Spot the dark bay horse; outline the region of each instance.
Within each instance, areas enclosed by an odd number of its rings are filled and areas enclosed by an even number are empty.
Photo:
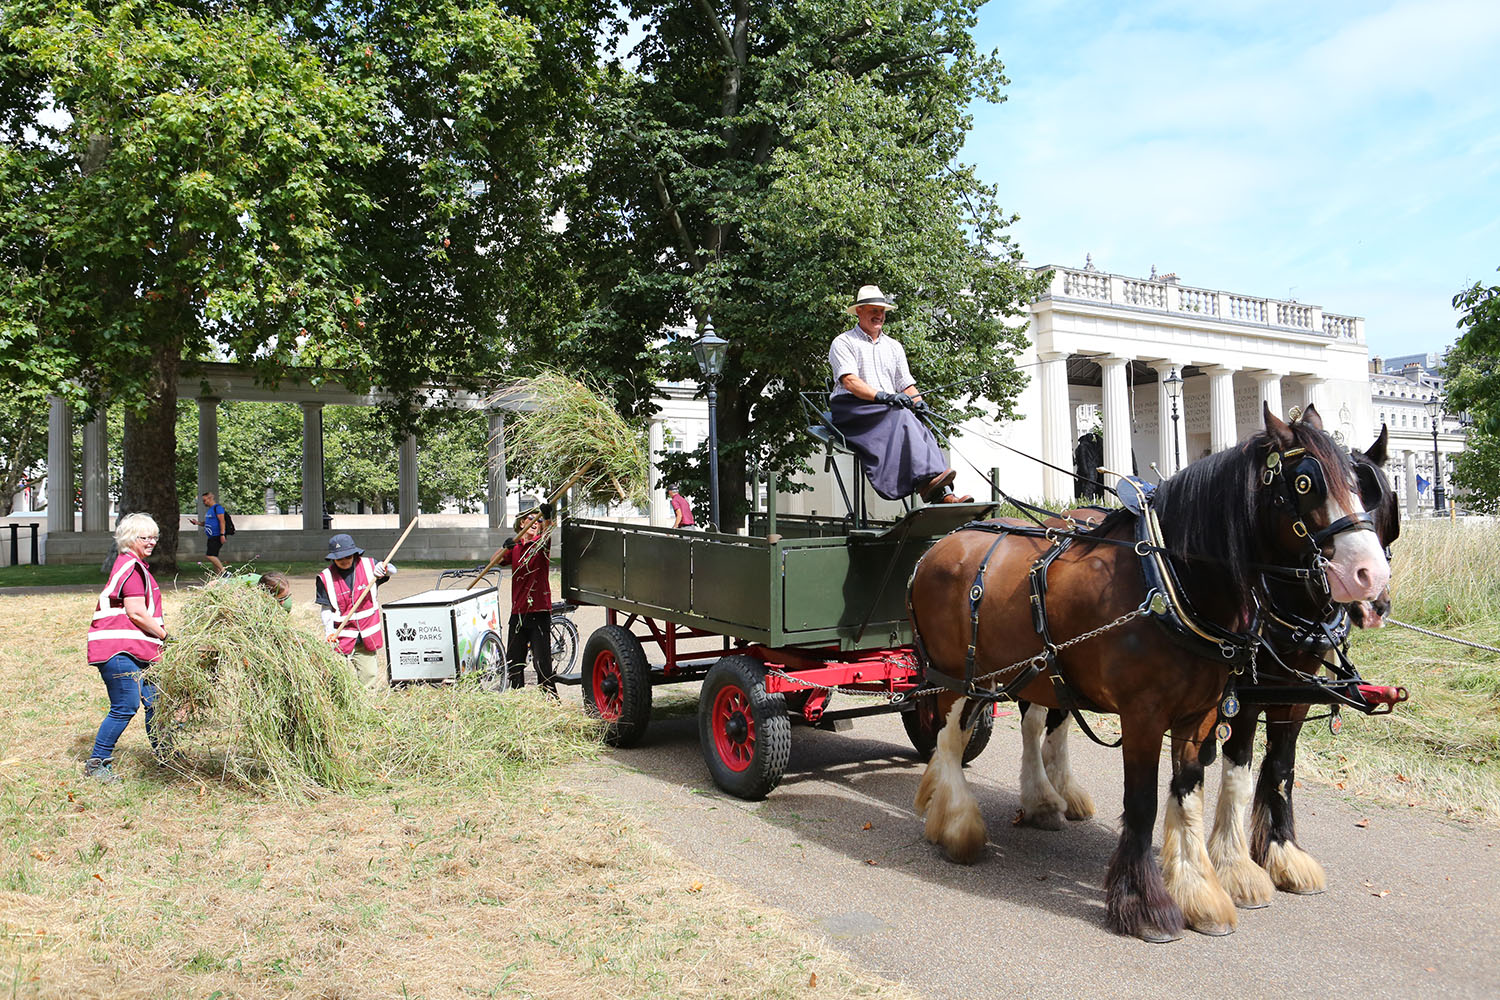
[[[1292,798],[1295,783],[1296,744],[1309,710],[1309,705],[1260,705],[1250,701],[1230,722],[1231,735],[1224,743],[1220,790],[1207,848],[1222,887],[1239,907],[1254,908],[1269,904],[1277,889],[1293,893],[1317,893],[1326,887],[1326,877],[1321,865],[1297,843]],[[1022,702],[1022,823],[1044,829],[1060,829],[1066,820],[1082,820],[1095,814],[1092,800],[1072,773],[1068,755],[1069,715],[1056,709],[1043,713]],[[1384,427],[1369,449],[1350,451],[1362,506],[1373,515],[1375,532],[1388,554],[1400,531],[1398,499],[1383,468],[1387,460],[1388,430]],[[1327,620],[1336,625],[1338,609],[1327,606],[1323,595],[1301,587],[1267,583],[1261,598],[1273,613],[1312,625]],[[1289,668],[1304,674],[1317,674],[1328,650],[1295,637],[1276,652]],[[1380,628],[1391,604],[1388,590],[1374,600],[1344,606],[1350,624],[1360,628]],[[1258,780],[1252,785],[1250,767],[1257,722],[1263,710],[1267,721],[1267,748]],[[1276,684],[1290,680],[1270,662],[1262,662],[1259,675],[1263,683]],[[1098,510],[1074,510],[1065,515],[1079,521],[1100,516]],[[1270,635],[1271,640],[1285,639],[1285,629]],[[1250,804],[1251,824],[1246,826],[1246,803]]]
[[[1186,651],[1140,612],[1148,600],[1139,557],[1133,545],[1133,517],[1107,520],[1100,534],[1123,544],[1081,541],[1062,551],[1046,572],[1046,621],[1057,652],[1055,664],[1076,703],[1121,716],[1125,778],[1123,829],[1106,877],[1107,920],[1112,929],[1152,940],[1172,940],[1186,924],[1207,933],[1228,933],[1238,919],[1206,853],[1202,813],[1203,767],[1213,756],[1211,736],[1230,669],[1225,659]],[[1167,549],[1195,618],[1227,631],[1247,628],[1253,614],[1252,581],[1259,566],[1306,568],[1324,574],[1334,599],[1344,602],[1374,599],[1386,586],[1390,570],[1358,498],[1350,459],[1311,418],[1287,424],[1264,409],[1264,431],[1234,448],[1200,460],[1160,486],[1155,500]],[[911,612],[933,673],[964,679],[971,654],[974,678],[1024,663],[1043,648],[1033,624],[1031,569],[1053,545],[1045,538],[970,529],[952,533],[929,550],[912,577]],[[965,695],[949,691],[937,696],[946,724],[917,791],[916,807],[926,818],[925,835],[961,864],[976,861],[987,839],[986,826],[961,768]],[[1151,852],[1161,740],[1171,731],[1173,773],[1160,868]],[[1048,707],[1063,707],[1049,668],[1012,695]],[[1114,622],[1103,634],[1067,644]]]
[[[1254,790],[1249,834],[1245,828],[1245,804],[1251,800],[1250,764],[1261,706],[1250,704],[1230,721],[1231,735],[1224,743],[1220,790],[1208,849],[1223,886],[1239,907],[1267,906],[1277,889],[1301,894],[1322,892],[1327,885],[1323,866],[1297,843],[1292,801],[1295,778],[1296,744],[1309,710],[1309,705],[1264,705],[1267,726],[1266,753]],[[1362,504],[1374,515],[1375,532],[1387,552],[1399,535],[1399,502],[1383,469],[1387,456],[1388,431],[1384,428],[1368,450],[1351,454]],[[1391,603],[1388,590],[1372,601],[1354,603],[1346,609],[1354,626],[1380,627]],[[1315,594],[1297,592],[1273,596],[1298,620],[1320,621],[1326,613]],[[1311,675],[1323,666],[1324,650],[1290,651],[1284,658],[1290,668]],[[1260,670],[1265,683],[1278,683],[1284,677],[1269,663]]]

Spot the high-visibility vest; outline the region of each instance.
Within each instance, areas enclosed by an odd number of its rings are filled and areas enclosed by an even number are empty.
[[[133,553],[123,552],[118,556],[110,573],[108,582],[99,597],[88,633],[87,646],[88,663],[101,665],[118,653],[128,653],[144,663],[151,663],[161,659],[163,640],[146,634],[129,617],[124,608],[123,587],[133,573],[139,573],[146,584],[146,613],[159,625],[163,624],[160,589],[145,563]]]
[[[372,652],[383,647],[383,635],[381,613],[375,586],[374,561],[368,557],[359,557],[356,563],[351,585],[330,565],[319,574],[326,592],[334,603],[337,622],[350,612],[356,594],[366,591],[357,610],[338,633],[336,647],[341,654],[348,655],[353,652],[357,641],[362,641],[364,646]]]

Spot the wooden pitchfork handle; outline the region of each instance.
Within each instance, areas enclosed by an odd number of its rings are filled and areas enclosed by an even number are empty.
[[[375,585],[375,581],[373,577],[368,584],[361,590],[352,603],[349,611],[334,629],[333,633],[335,637],[341,632],[350,620],[361,603]],[[382,563],[388,566],[394,556],[411,532],[418,524],[420,516],[414,518],[399,538]]]
[[[593,467],[593,462],[585,465],[566,482],[549,496],[545,503],[554,503]],[[506,549],[502,546],[494,554],[473,581],[466,587],[465,591],[473,589],[486,576],[489,571],[497,566]],[[532,522],[541,516],[541,505],[533,511],[518,525],[517,535],[523,532]]]

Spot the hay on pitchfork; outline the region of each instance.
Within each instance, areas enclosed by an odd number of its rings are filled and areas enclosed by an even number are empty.
[[[222,776],[252,787],[270,786],[283,795],[300,796],[322,789],[344,789],[354,784],[361,772],[357,755],[368,709],[352,669],[321,637],[295,621],[263,589],[218,579],[191,594],[170,626],[172,638],[152,672],[160,692],[156,709],[158,732],[170,747],[168,759],[181,766],[216,770]]]
[[[524,479],[551,492],[572,483],[573,496],[582,502],[602,505],[617,501],[646,506],[649,486],[649,466],[644,427],[625,420],[595,387],[556,369],[546,369],[527,382],[527,390],[536,407],[508,418],[506,450],[510,467]]]

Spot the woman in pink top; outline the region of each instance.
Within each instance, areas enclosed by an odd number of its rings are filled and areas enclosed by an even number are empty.
[[[158,524],[146,513],[133,513],[121,519],[114,534],[119,553],[99,599],[89,628],[87,652],[89,662],[99,670],[109,696],[110,708],[100,727],[84,775],[108,782],[119,781],[110,765],[117,740],[141,707],[145,707],[145,726],[154,748],[153,711],[157,690],[145,674],[148,666],[160,659],[167,632],[163,620],[160,590],[145,561],[153,552],[159,538]]]

